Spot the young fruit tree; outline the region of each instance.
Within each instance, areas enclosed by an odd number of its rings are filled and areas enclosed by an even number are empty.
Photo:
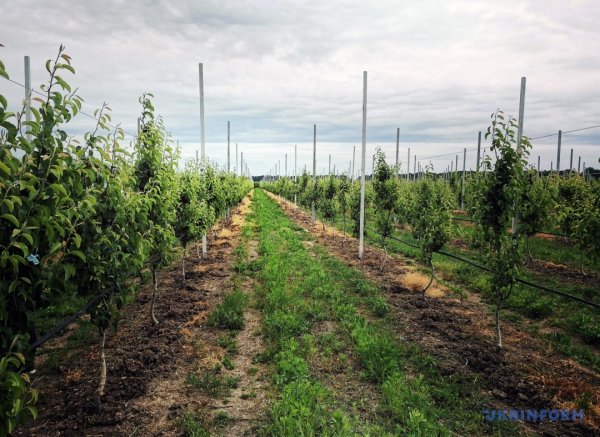
[[[205,231],[205,229],[198,225],[202,223],[203,215],[207,212],[199,198],[202,182],[196,168],[195,164],[189,163],[183,173],[178,174],[178,190],[174,228],[175,235],[178,239],[183,250],[182,261],[182,280],[185,285],[186,278],[185,261],[187,251],[188,242],[199,240]]]
[[[176,160],[172,148],[166,145],[164,127],[160,119],[156,120],[154,116],[154,108],[150,99],[153,95],[145,94],[140,99],[143,109],[142,113],[140,131],[135,146],[136,161],[135,165],[136,187],[138,191],[146,195],[150,203],[148,214],[149,228],[147,238],[149,242],[149,248],[148,259],[152,273],[153,285],[153,292],[151,302],[151,318],[154,324],[158,324],[155,314],[155,302],[158,285],[156,276],[157,270],[167,264],[169,252],[175,239],[172,225],[174,221],[175,165]]]
[[[330,175],[325,179],[319,180],[319,191],[322,193],[317,200],[317,205],[325,220],[334,220],[337,213],[336,195],[337,189],[337,185],[336,176]],[[325,231],[325,223],[323,220],[323,234]]]
[[[523,201],[519,210],[519,219],[518,224],[520,232],[525,235],[526,248],[529,259],[533,259],[530,248],[530,238],[538,231],[544,229],[552,225],[554,217],[553,211],[556,209],[558,194],[558,188],[554,177],[543,178],[538,176],[537,170],[531,168],[525,172],[524,177],[525,188],[523,197]]]
[[[431,267],[431,278],[426,287],[422,290],[423,297],[433,282],[435,273],[433,261],[433,253],[440,251],[444,245],[450,238],[452,226],[452,210],[454,197],[449,185],[438,179],[433,179],[426,174],[425,178],[419,180],[416,184],[414,197],[409,215],[409,222],[412,228],[413,237],[418,241],[421,260]]]
[[[377,147],[376,154],[376,164],[373,179],[374,202],[376,210],[376,218],[377,228],[381,236],[381,243],[387,253],[385,246],[385,239],[391,235],[393,231],[393,220],[394,213],[398,204],[398,180],[395,175],[395,167],[387,164],[385,158],[385,154]],[[382,272],[385,263],[382,266]]]
[[[472,214],[475,220],[479,237],[483,244],[485,262],[492,274],[491,289],[496,301],[495,315],[496,329],[496,342],[498,347],[502,348],[502,341],[499,314],[502,305],[510,295],[523,262],[521,250],[523,235],[517,226],[515,233],[507,232],[522,207],[526,188],[525,170],[531,144],[524,136],[518,145],[516,137],[517,122],[511,117],[506,118],[500,110],[491,115],[492,122],[485,135],[486,139],[491,137],[492,144],[490,148],[496,159],[493,166],[489,156],[485,157],[484,164],[487,171],[479,174],[476,180],[475,194],[478,201],[472,205]]]

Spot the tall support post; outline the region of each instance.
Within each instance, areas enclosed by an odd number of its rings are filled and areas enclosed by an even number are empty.
[[[294,168],[294,181],[297,181],[297,145],[295,145],[295,151]]]
[[[522,138],[523,133],[524,117],[525,99],[526,85],[526,77],[522,77],[521,80],[520,90],[519,107],[518,123],[517,134],[517,146],[520,146]],[[516,235],[517,219],[516,214],[512,220],[512,235]],[[498,331],[498,340],[501,345],[500,334]]]
[[[328,173],[330,176],[331,172],[331,154],[329,154],[329,160]]]
[[[539,154],[538,156],[537,163],[537,170],[538,176],[541,176],[540,169],[540,162],[541,158]]]
[[[240,163],[241,169],[242,169],[246,168],[243,166],[245,165],[244,160],[244,155],[243,151],[241,151],[240,156]],[[243,169],[241,173],[242,175],[243,173]]]
[[[199,63],[199,86],[200,108],[200,125],[201,147],[201,156],[203,162],[205,158],[205,128],[204,105],[204,86],[203,67],[203,63]],[[205,233],[202,238],[202,258],[206,257],[207,251],[207,238]]]
[[[410,146],[408,149],[407,166],[407,181],[410,181]]]
[[[397,130],[396,145],[396,153],[395,166],[396,176],[398,177],[400,176],[399,169],[399,143],[400,133],[400,129],[398,126]]]
[[[356,146],[354,146],[353,149],[353,156],[351,164],[351,177],[350,175],[351,180],[354,180],[355,174],[355,158]]]
[[[199,157],[198,155],[199,153],[197,149],[195,152],[195,163],[197,167],[199,163]]]
[[[417,158],[416,153],[413,159],[414,163],[414,169],[413,174],[414,172],[414,176],[413,180],[417,181]]]
[[[458,156],[459,156],[457,153],[455,160],[456,160],[455,163],[456,161],[455,170],[457,174],[459,170],[458,169]]]
[[[477,159],[476,172],[480,172],[479,171],[481,156],[480,152],[481,148],[481,140],[482,134],[480,130],[478,133],[478,138],[477,155]]]
[[[228,121],[227,124],[227,171],[229,174],[230,170],[230,121]]]
[[[316,129],[316,124],[314,124],[313,127],[313,183],[316,184]],[[313,222],[316,218],[316,214],[314,201],[313,200],[311,207],[311,209],[312,215],[311,215]]]
[[[30,60],[30,56],[24,56],[24,65],[25,87],[25,114],[26,122],[31,122],[31,92],[32,94],[31,85]],[[27,129],[27,137],[30,141],[31,137],[31,133],[29,135],[30,127],[28,124]]]
[[[569,173],[571,173],[573,169],[573,148],[571,148],[570,151],[570,160]]]
[[[285,153],[285,166],[284,171],[285,169],[284,175],[287,179],[288,174],[287,157],[287,153]]]
[[[579,174],[581,170],[581,156],[578,157],[578,162],[577,173]]]
[[[363,96],[362,119],[362,149],[361,172],[360,210],[359,227],[359,246],[358,255],[359,259],[362,259],[364,255],[364,232],[365,222],[364,218],[365,202],[365,175],[366,153],[366,145],[367,101],[367,71],[363,71]]]
[[[239,164],[238,157],[239,159],[238,150],[238,144],[236,141],[236,161],[235,170],[235,174],[238,175],[238,171],[240,176],[241,176],[243,172],[243,169],[237,164]]]
[[[450,174],[453,174],[454,172],[454,161],[451,161],[450,164]]]
[[[560,164],[561,152],[562,134],[562,130],[559,130],[558,133],[557,155],[557,163],[556,170],[559,175],[560,173]]]
[[[465,182],[466,162],[466,148],[464,148],[463,155],[463,165],[461,183],[461,210],[464,210],[464,200]]]

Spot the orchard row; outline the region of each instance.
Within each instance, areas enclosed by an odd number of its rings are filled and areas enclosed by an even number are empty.
[[[31,388],[28,374],[24,370],[31,370],[38,336],[32,318],[34,312],[65,296],[82,296],[92,303],[86,310],[101,334],[101,378],[98,390],[98,403],[102,398],[106,376],[103,348],[107,329],[114,322],[132,285],[132,278],[147,268],[152,272],[154,288],[150,318],[155,324],[156,272],[171,260],[174,246],[178,243],[185,249],[189,243],[202,237],[229,208],[237,204],[253,186],[250,180],[221,171],[206,161],[187,162],[184,171],[178,171],[179,151],[172,147],[161,119],[156,117],[150,94],[141,96],[141,118],[139,132],[131,151],[125,150],[123,130],[110,128],[110,108],[105,105],[96,112],[97,126],[78,140],[68,134],[68,125],[80,111],[82,100],[71,88],[63,75],[74,72],[70,58],[61,48],[56,59],[46,64],[49,80],[41,89],[45,98],[34,97],[31,108],[32,120],[27,122],[24,110],[18,113],[7,112],[8,101],[0,94],[0,424],[0,436],[9,433],[30,416],[36,417],[35,402],[38,394]],[[1,62],[0,75],[9,77]]]

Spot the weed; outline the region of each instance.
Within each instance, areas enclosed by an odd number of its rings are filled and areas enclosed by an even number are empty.
[[[235,366],[233,362],[229,356],[225,356],[222,362],[224,368],[228,370],[233,370]]]
[[[209,432],[207,428],[205,418],[199,413],[194,413],[189,411],[185,411],[178,421],[178,425],[180,429],[186,437],[209,437]]]
[[[208,320],[208,324],[211,326],[227,329],[238,330],[244,328],[244,309],[248,301],[246,294],[238,290],[234,290],[225,296],[222,303],[217,306],[209,313]]]
[[[218,338],[217,344],[228,352],[232,354],[234,354],[238,352],[238,348],[237,343],[234,337],[229,335],[223,335]]]
[[[215,397],[228,394],[229,390],[238,386],[240,379],[239,377],[229,377],[223,378],[220,374],[220,366],[213,369],[209,370],[200,375],[193,373],[189,374],[185,381],[186,384],[191,386],[204,392],[210,396]]]
[[[218,411],[213,419],[213,426],[219,428],[225,427],[232,420],[228,413],[224,411]]]

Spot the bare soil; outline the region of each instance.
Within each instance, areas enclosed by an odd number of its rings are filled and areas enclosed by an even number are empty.
[[[260,338],[251,335],[258,322],[256,314],[251,311],[246,315],[247,328],[238,335],[240,354],[234,358],[235,367],[229,374],[241,376],[240,388],[233,391],[228,405],[219,405],[216,400],[196,391],[184,382],[191,371],[199,374],[223,360],[226,351],[216,343],[222,332],[206,326],[207,314],[232,287],[233,264],[234,260],[232,253],[239,240],[240,232],[251,198],[246,196],[241,206],[235,209],[226,228],[216,227],[206,260],[199,260],[193,247],[187,258],[187,282],[182,284],[180,262],[159,273],[159,288],[157,296],[156,316],[160,323],[154,326],[150,319],[151,284],[146,284],[138,293],[134,301],[123,310],[117,330],[109,330],[106,345],[108,378],[101,412],[97,409],[94,401],[99,372],[97,338],[91,338],[89,346],[76,355],[67,356],[57,369],[40,367],[34,385],[40,391],[39,418],[14,434],[21,436],[160,436],[182,435],[178,430],[179,417],[186,411],[201,412],[209,422],[217,408],[227,408],[230,418],[231,435],[246,435],[250,426],[245,421],[254,422],[264,409],[267,397],[260,381],[260,372],[250,379],[243,374],[251,364],[247,359],[260,345]],[[241,391],[255,391],[258,396],[241,401]],[[54,347],[62,345],[63,341],[56,341]]]
[[[524,431],[538,433],[545,436],[589,436],[600,435],[600,374],[548,348],[547,344],[529,335],[510,322],[502,322],[504,346],[500,351],[495,346],[492,315],[490,307],[470,297],[463,301],[447,296],[435,299],[422,297],[406,278],[414,275],[414,270],[399,257],[391,254],[382,273],[381,266],[384,253],[366,244],[363,260],[357,258],[357,240],[325,225],[318,221],[313,222],[309,215],[291,203],[276,196],[271,196],[279,203],[287,214],[306,230],[314,234],[318,243],[326,247],[330,252],[380,285],[391,308],[389,318],[397,335],[415,343],[436,359],[443,375],[464,375],[467,379],[483,381],[491,403],[481,408],[512,409],[579,409],[587,398],[586,422],[548,422],[524,424]]]

